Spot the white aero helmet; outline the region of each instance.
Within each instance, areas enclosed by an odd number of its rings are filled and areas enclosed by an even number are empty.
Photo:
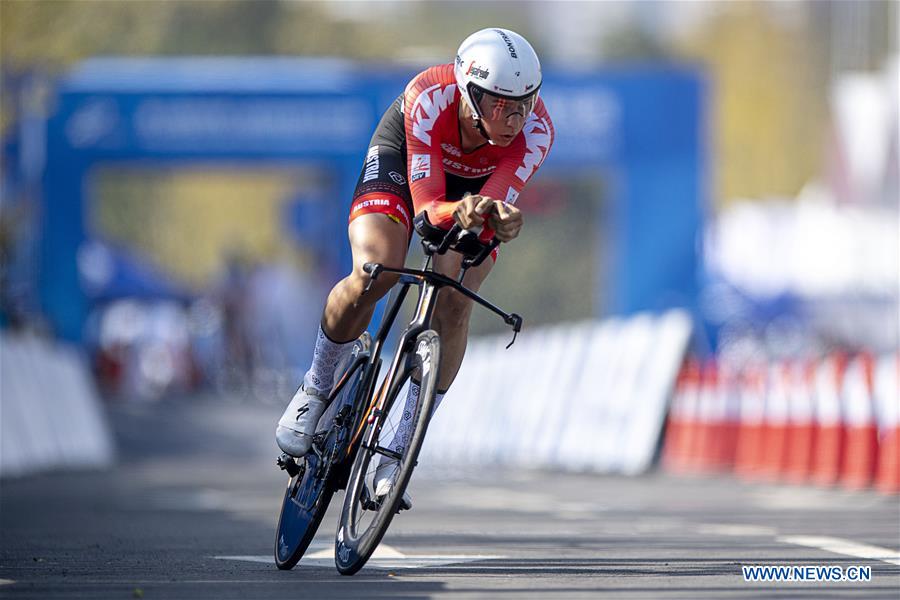
[[[526,118],[534,109],[542,79],[540,63],[534,50],[527,40],[520,35],[507,29],[489,28],[478,31],[464,40],[459,48],[455,61],[455,76],[461,95],[475,114],[476,119],[501,119],[520,111]]]

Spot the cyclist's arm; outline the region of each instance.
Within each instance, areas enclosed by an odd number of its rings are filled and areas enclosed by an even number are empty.
[[[448,119],[452,118],[453,96],[458,93],[454,86],[441,86],[435,77],[430,77],[430,69],[414,79],[406,89],[404,100],[408,169],[408,174],[415,215],[426,210],[431,224],[448,230],[453,224],[453,212],[458,202],[446,202],[446,185],[442,160],[441,133]]]
[[[481,195],[515,204],[519,195],[539,168],[550,151],[555,135],[552,123],[540,99],[534,112],[528,119],[523,129],[524,142],[519,142],[516,148],[511,148],[510,154],[504,158],[482,188]],[[487,226],[481,236],[482,241],[488,241],[493,233]]]

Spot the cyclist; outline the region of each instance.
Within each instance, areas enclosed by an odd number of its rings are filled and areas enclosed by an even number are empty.
[[[426,210],[430,223],[448,230],[454,223],[477,232],[483,242],[495,236],[504,243],[517,238],[523,223],[521,212],[514,206],[519,194],[547,156],[554,138],[553,125],[538,94],[542,81],[539,59],[528,41],[508,29],[490,28],[476,32],[462,42],[454,63],[431,67],[412,79],[403,93],[384,114],[372,138],[351,204],[348,232],[353,261],[352,272],[333,288],[327,299],[316,341],[312,364],[276,427],[276,442],[285,453],[299,458],[309,450],[317,423],[325,409],[338,365],[368,326],[376,304],[397,281],[397,276],[382,275],[364,295],[370,277],[361,269],[367,261],[402,268],[413,233],[412,216]],[[464,355],[472,303],[460,293],[447,289],[441,291],[432,321],[443,342],[435,409],[455,378]],[[411,380],[402,419],[389,448],[401,454],[407,445],[419,387]],[[382,457],[375,476],[376,497],[386,495],[393,483],[398,461]],[[497,259],[496,250],[491,259],[468,271],[462,284],[477,291]],[[457,278],[462,258],[457,252],[434,257],[435,271]],[[403,505],[411,508],[411,498],[404,494]]]

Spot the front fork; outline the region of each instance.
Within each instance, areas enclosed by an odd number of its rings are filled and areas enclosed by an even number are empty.
[[[429,282],[422,282],[423,288],[418,301],[415,313],[415,318],[403,334],[393,361],[377,397],[365,420],[369,424],[375,423],[390,407],[386,407],[387,399],[396,397],[408,373],[412,368],[409,363],[414,347],[416,338],[430,325],[439,288]],[[375,440],[380,432],[380,424],[370,429],[364,439],[365,445],[369,448],[375,448]],[[406,364],[401,364],[402,358],[406,358]]]

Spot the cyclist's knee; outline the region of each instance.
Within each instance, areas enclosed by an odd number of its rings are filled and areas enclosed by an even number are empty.
[[[370,282],[370,276],[363,271],[364,264],[369,262],[382,264],[387,267],[401,268],[404,264],[408,243],[406,228],[382,214],[368,214],[354,219],[349,226],[349,235],[353,259],[353,270],[346,280],[349,294],[354,303],[373,304],[387,293],[397,280],[397,276],[383,274],[365,291]]]
[[[440,292],[441,294],[435,309],[435,315],[443,328],[450,328],[452,329],[467,326],[472,307],[472,301],[461,294],[455,291],[446,288]]]
[[[374,304],[389,292],[398,279],[397,276],[382,274],[373,282],[368,274],[362,270],[362,265],[354,266],[353,272],[347,277],[349,298],[354,306]],[[397,265],[375,259],[366,262],[379,262],[387,266],[395,266]]]

